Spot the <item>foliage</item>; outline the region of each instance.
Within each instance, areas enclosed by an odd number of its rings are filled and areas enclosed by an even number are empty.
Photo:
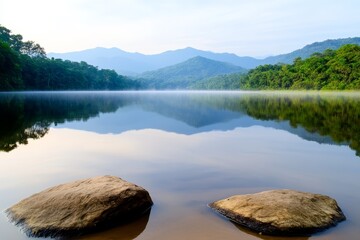
[[[360,46],[348,44],[341,47],[337,50],[331,50],[329,49],[322,53],[314,53],[311,57],[304,60],[300,58],[295,59],[292,65],[285,64],[279,65],[263,65],[249,71],[247,75],[239,78],[241,85],[240,89],[290,89],[294,90],[298,89],[329,90],[360,89]]]
[[[114,70],[99,70],[95,67],[84,62],[75,62],[65,61],[58,59],[36,58],[29,59],[27,56],[22,56],[23,69],[22,73],[25,89],[30,90],[77,90],[88,89],[86,90],[128,89],[139,87],[137,83],[123,76],[119,75]]]
[[[0,91],[19,90],[98,90],[136,89],[140,87],[140,83],[123,76],[119,75],[113,70],[99,69],[84,62],[73,62],[46,58],[44,49],[39,45],[31,41],[23,42],[21,35],[13,35],[10,30],[0,26]]]
[[[10,48],[8,44],[5,43],[0,41],[0,89],[5,90],[10,90],[15,89],[22,88],[21,75],[20,60],[17,53]]]
[[[25,54],[32,57],[45,57],[46,55],[45,51],[40,45],[35,43],[32,41],[28,41],[24,42],[22,36],[18,34],[16,35],[11,34],[10,30],[0,25],[0,41],[9,44],[10,48],[11,48],[15,51],[22,54]]]

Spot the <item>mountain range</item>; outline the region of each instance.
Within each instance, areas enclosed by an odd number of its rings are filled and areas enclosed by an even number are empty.
[[[360,37],[356,37],[350,38],[328,40],[321,42],[317,42],[307,45],[300,49],[287,54],[283,54],[262,59],[258,59],[247,56],[238,56],[232,53],[216,53],[209,51],[204,51],[189,47],[182,49],[167,51],[159,54],[147,55],[139,53],[130,53],[117,48],[101,48],[101,47],[74,52],[62,53],[49,53],[48,57],[80,62],[80,61],[84,61],[88,63],[104,69],[113,69],[120,74],[127,75],[137,75],[147,71],[151,71],[177,64],[198,56],[217,61],[229,63],[243,68],[250,69],[263,64],[290,63],[297,57],[306,58],[316,52],[322,52],[327,49],[336,49],[345,44],[356,44],[360,45]]]

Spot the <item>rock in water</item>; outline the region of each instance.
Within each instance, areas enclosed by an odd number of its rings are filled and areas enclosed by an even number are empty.
[[[61,236],[78,235],[101,228],[106,227],[120,221],[127,221],[141,215],[148,210],[153,204],[149,194],[145,189],[114,176],[100,176],[55,186],[33,195],[19,202],[7,210],[9,218],[17,224],[23,226],[29,236],[42,237],[54,237]]]
[[[346,219],[344,215],[334,199],[324,195],[301,192],[290,190],[272,190],[253,194],[237,195],[211,203],[209,206],[233,221],[239,224],[249,228],[262,234],[273,235],[308,235],[312,233],[320,231],[335,225],[339,222]]]

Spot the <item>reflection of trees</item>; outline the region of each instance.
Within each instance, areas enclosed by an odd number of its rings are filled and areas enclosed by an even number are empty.
[[[35,125],[28,127],[30,128],[20,129],[7,138],[1,138],[0,141],[0,150],[8,152],[14,149],[20,144],[26,144],[28,143],[28,139],[38,139],[42,137],[48,132],[49,128],[49,124],[37,123],[35,123]]]
[[[283,95],[274,96],[266,95],[249,95],[241,98],[240,103],[241,111],[245,111],[249,115],[255,118],[265,120],[275,120],[279,121],[288,120],[292,127],[302,126],[309,132],[316,132],[323,136],[330,136],[335,143],[347,142],[352,149],[356,150],[356,154],[360,157],[360,98],[341,95],[337,96],[323,95],[295,95],[297,96]]]
[[[38,139],[44,136],[49,130],[50,125],[64,122],[77,120],[85,121],[91,117],[95,117],[102,112],[114,112],[119,107],[123,105],[123,99],[121,100],[114,98],[105,97],[105,95],[79,94],[74,93],[70,94],[53,93],[51,94],[43,93],[41,94],[4,94],[0,96],[0,109],[2,117],[0,119],[0,151],[10,151],[14,149],[20,144],[27,144],[29,139]]]
[[[228,94],[216,94],[192,95],[190,98],[197,104],[213,108],[243,113],[260,120],[285,121],[289,121],[289,124],[294,128],[301,126],[308,132],[331,137],[332,141],[336,143],[345,143],[355,150],[357,155],[360,156],[360,95],[356,93],[305,93],[301,92],[295,93],[287,93],[285,92],[276,94],[265,92],[260,93]],[[318,142],[318,139],[313,140]]]
[[[244,113],[256,119],[264,120],[289,121],[290,125],[294,128],[301,126],[308,132],[331,137],[332,141],[336,143],[346,144],[356,151],[356,154],[360,156],[360,95],[353,93],[319,93],[283,93],[275,94],[264,92],[252,94],[251,93],[239,94],[176,94],[156,96],[150,96],[141,99],[140,104],[147,109],[181,121],[195,127],[200,127],[206,125],[229,120],[240,116]],[[314,137],[313,141],[320,141]]]
[[[0,151],[10,151],[20,144],[27,144],[28,139],[37,139],[42,137],[48,132],[51,125],[71,121],[85,121],[92,117],[96,117],[99,113],[114,112],[120,107],[133,103],[139,105],[145,109],[186,123],[194,127],[200,127],[230,120],[239,117],[245,113],[254,118],[262,120],[288,121],[292,127],[301,126],[308,132],[331,137],[333,142],[347,144],[360,156],[360,97],[355,94],[343,94],[339,95],[329,94],[280,94],[276,95],[264,93],[258,94],[191,94],[187,93],[177,94],[164,94],[158,93],[152,94],[136,93],[132,94],[90,93],[41,93],[37,94],[0,94],[0,110],[1,114],[0,123]]]

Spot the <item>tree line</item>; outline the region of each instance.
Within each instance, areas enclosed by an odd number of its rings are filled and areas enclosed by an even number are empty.
[[[0,91],[23,90],[117,90],[128,89],[151,88],[147,81],[135,80],[124,76],[118,75],[114,70],[100,69],[85,62],[73,62],[66,60],[47,58],[45,51],[40,45],[31,41],[23,41],[23,37],[18,34],[12,34],[10,30],[0,25]],[[314,53],[307,59],[296,58],[292,64],[271,64],[262,65],[250,70],[246,73],[239,73],[227,74],[190,82],[183,78],[178,80],[183,88],[198,89],[268,90],[284,89],[293,90],[360,90],[360,46],[355,44],[344,45],[336,50],[326,50],[321,53]],[[169,88],[175,88],[167,77],[164,83]]]
[[[109,90],[136,89],[140,87],[140,83],[124,76],[118,75],[114,70],[100,69],[85,62],[73,62],[66,60],[47,58],[45,51],[40,45],[30,41],[23,41],[23,36],[12,34],[10,30],[0,25],[0,91],[25,90]]]

